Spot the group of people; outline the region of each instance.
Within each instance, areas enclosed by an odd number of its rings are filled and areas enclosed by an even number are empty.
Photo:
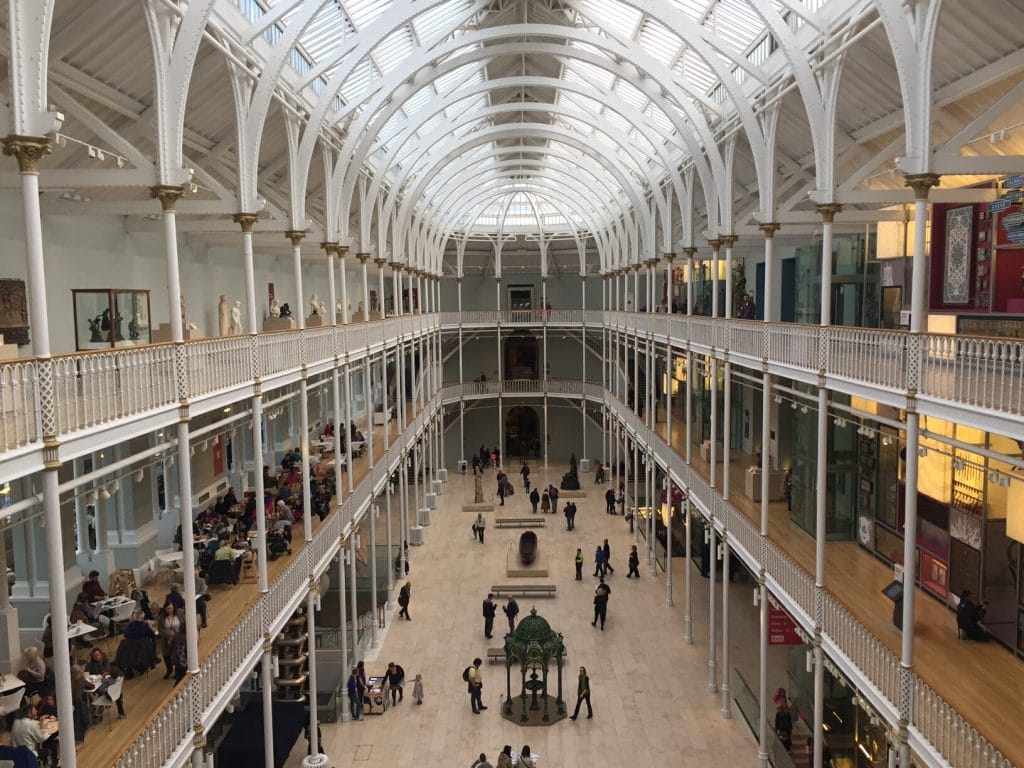
[[[500,459],[501,455],[499,447],[488,449],[485,445],[481,444],[477,453],[472,458],[472,466],[474,470],[485,468],[492,466],[496,467],[500,466]]]
[[[531,492],[529,496],[533,514],[537,514],[539,505],[541,512],[545,514],[557,514],[559,495],[559,489],[555,486],[550,484],[542,493],[535,487]]]
[[[610,515],[617,515],[616,507],[618,504],[619,512],[624,512],[625,499],[624,490],[624,484],[620,481],[618,496],[613,489],[609,488],[605,493],[606,513]]]
[[[369,687],[364,662],[360,661],[351,669],[350,676],[347,682],[347,692],[350,708],[350,716],[353,721],[359,721],[363,719],[363,710],[368,697]],[[404,700],[404,688],[406,680],[405,670],[397,662],[391,661],[387,666],[384,676],[390,695],[392,707]],[[422,705],[424,697],[422,675],[417,673],[413,682],[413,699],[417,705]]]
[[[495,766],[492,766],[487,760],[486,753],[480,753],[479,757],[471,764],[470,768],[513,768],[513,764],[517,764],[523,768],[533,768],[538,764],[536,756],[532,754],[529,745],[524,745],[518,756],[518,763],[513,763],[514,759],[511,745],[505,745],[498,755]]]
[[[482,613],[484,620],[484,632],[485,638],[490,639],[492,638],[493,625],[497,610],[497,606],[493,599],[494,594],[489,592],[482,605]],[[510,635],[514,630],[517,617],[520,611],[517,601],[512,597],[508,596],[503,611],[507,618]]]

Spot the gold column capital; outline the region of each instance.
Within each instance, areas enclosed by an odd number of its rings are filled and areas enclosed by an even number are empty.
[[[777,231],[781,228],[781,224],[776,222],[767,222],[759,224],[759,228],[766,239],[772,239]]]
[[[378,256],[374,261],[379,268],[383,269],[388,262],[384,257]]]
[[[389,261],[389,265],[395,273],[400,273],[403,266],[401,262],[395,261]]]
[[[38,173],[39,163],[44,156],[52,152],[53,141],[48,137],[35,137],[12,134],[3,138],[3,155],[12,156],[18,160],[20,173]]]
[[[655,257],[652,256],[651,258],[647,259],[645,263],[650,267],[653,267],[658,263],[659,259]]]
[[[664,252],[662,255],[665,260],[670,264],[674,260],[675,256],[675,252]]]
[[[357,259],[364,264],[369,260],[370,254],[367,252],[359,252],[355,254]]]
[[[333,241],[322,241],[320,244],[320,248],[325,251],[326,254],[337,253],[338,243]]]
[[[719,251],[721,246],[721,240],[718,238],[712,238],[707,241],[709,246],[716,255]]]
[[[915,198],[919,200],[926,200],[930,189],[940,185],[941,178],[938,174],[930,173],[923,173],[919,174],[909,174],[905,176],[905,184],[913,189],[915,193]]]
[[[158,199],[161,203],[163,212],[171,212],[175,211],[176,201],[183,197],[185,192],[184,187],[172,185],[157,185],[150,187],[151,199]]]
[[[232,218],[233,222],[239,224],[243,233],[250,233],[253,231],[253,227],[258,218],[258,214],[254,213],[247,213],[241,212],[233,215]]]
[[[739,239],[737,235],[731,234],[721,235],[720,238],[721,244],[726,248],[732,248]]]
[[[346,245],[343,245],[339,243],[335,243],[335,251],[339,258],[343,260],[346,256],[349,250],[350,246]]]
[[[833,223],[835,215],[841,212],[843,208],[841,204],[833,202],[831,203],[821,203],[816,205],[815,208],[816,212],[821,216],[824,223]]]
[[[689,259],[693,259],[697,252],[697,247],[691,246],[682,248],[683,254]]]
[[[298,247],[307,234],[306,230],[286,230],[284,234],[286,238],[290,240],[293,247]]]

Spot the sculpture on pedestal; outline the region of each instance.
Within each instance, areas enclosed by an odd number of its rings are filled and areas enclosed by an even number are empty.
[[[577,472],[577,464],[575,454],[571,452],[570,461],[570,467],[569,472],[563,475],[560,485],[560,490],[578,490],[581,488]]]
[[[219,296],[218,307],[219,335],[224,336],[228,335],[230,322],[229,315],[229,309],[227,297],[224,293]]]
[[[238,335],[242,334],[240,308],[241,302],[236,300],[233,305],[230,311],[229,335]]]
[[[535,532],[529,530],[521,534],[519,542],[519,554],[521,562],[525,565],[530,565],[536,558],[538,550],[538,538]]]
[[[484,502],[482,483],[482,470],[474,470],[474,503],[479,504]]]
[[[310,299],[310,315],[325,315],[325,308],[323,303],[319,298],[317,294],[313,293]]]
[[[285,317],[289,318],[292,317],[292,312],[288,303],[286,302],[280,306],[280,317],[285,318]]]
[[[276,298],[272,298],[270,304],[269,312],[272,318],[277,318],[281,317],[281,306]]]

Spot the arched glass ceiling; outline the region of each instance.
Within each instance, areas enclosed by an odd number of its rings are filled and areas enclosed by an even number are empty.
[[[622,170],[618,177],[604,171],[601,184],[589,184],[592,210],[623,211],[629,204],[623,181],[648,189],[685,161],[690,151],[681,133],[692,133],[699,122],[711,127],[732,109],[721,75],[741,86],[750,76],[764,81],[760,68],[776,48],[751,0],[674,0],[628,3],[617,0],[558,0],[407,2],[400,0],[235,0],[266,41],[276,44],[292,22],[305,24],[289,62],[300,78],[300,91],[313,103],[329,98],[333,119],[346,130],[366,132],[360,139],[367,151],[357,154],[372,170],[409,190],[417,179],[427,178],[417,210],[424,214],[452,180],[438,167],[458,161],[489,185],[479,191],[493,198],[485,206],[464,203],[455,218],[466,231],[491,231],[501,227],[537,227],[551,231],[579,231],[587,228],[578,213],[568,214],[547,200],[544,188],[533,189],[527,202],[522,191],[531,175],[577,178],[586,154],[571,135]],[[770,6],[795,30],[828,0],[770,0]],[[521,124],[520,136],[474,144],[473,136],[486,129]],[[644,69],[662,68],[659,82],[644,78],[630,61],[635,55],[645,62]],[[400,100],[387,97],[400,83],[408,83]],[[517,157],[524,162],[518,171],[506,161]],[[560,38],[561,27],[572,31]]]

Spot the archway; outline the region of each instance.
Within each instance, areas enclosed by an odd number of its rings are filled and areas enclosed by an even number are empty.
[[[508,456],[520,458],[538,457],[540,448],[539,435],[539,418],[535,409],[528,406],[515,406],[510,409],[505,418],[505,438],[506,452]]]

